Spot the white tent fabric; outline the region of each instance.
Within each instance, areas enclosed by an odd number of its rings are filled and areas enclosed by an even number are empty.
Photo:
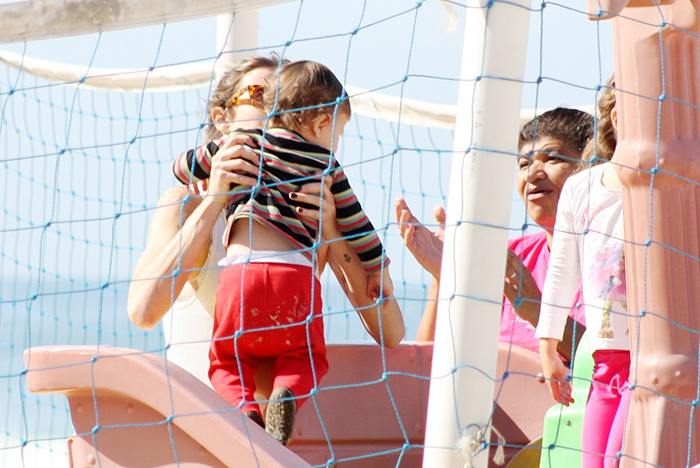
[[[170,92],[208,86],[215,77],[215,62],[211,61],[164,66],[151,69],[108,69],[66,64],[34,58],[0,50],[0,62],[34,76],[52,82],[89,89],[122,92]],[[381,120],[431,128],[453,129],[457,106],[436,104],[369,91],[350,86],[345,87],[351,99],[353,113]],[[521,114],[521,125],[535,117],[535,110],[524,109]],[[579,108],[588,112],[595,112],[591,106]]]

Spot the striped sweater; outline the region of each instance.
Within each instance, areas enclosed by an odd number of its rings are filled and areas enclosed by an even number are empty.
[[[340,165],[328,150],[307,142],[296,134],[283,129],[272,129],[236,130],[236,134],[249,135],[255,143],[254,151],[262,157],[260,184],[254,187],[232,184],[227,213],[229,225],[239,218],[252,218],[280,233],[295,247],[311,259],[319,225],[317,221],[297,216],[296,206],[316,208],[290,199],[290,193],[298,191],[304,184],[319,180],[311,176],[330,168],[329,174],[333,177],[331,191],[334,197],[338,227],[350,246],[357,253],[366,272],[376,272],[389,262],[376,231],[360,205]],[[173,174],[183,184],[198,182],[209,177],[212,157],[230,136],[229,134],[204,146],[180,154],[173,163]]]

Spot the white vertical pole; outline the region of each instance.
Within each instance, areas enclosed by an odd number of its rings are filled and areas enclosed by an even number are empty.
[[[234,14],[226,14],[217,16],[217,51],[224,52],[217,62],[216,67],[217,75],[220,75],[234,66],[244,59],[251,58],[257,54],[258,36],[258,10],[246,10],[244,11],[239,11]]]
[[[468,0],[467,5],[460,85],[447,213],[447,218],[436,329],[423,464],[424,468],[461,468],[465,461],[455,447],[463,435],[473,435],[489,423],[493,408],[499,327],[501,315],[508,232],[514,173],[516,162],[517,144],[530,14],[530,0],[512,0],[507,3],[484,0]],[[482,450],[471,461],[475,468],[486,468],[489,450]],[[484,440],[488,444],[490,434],[487,430]]]

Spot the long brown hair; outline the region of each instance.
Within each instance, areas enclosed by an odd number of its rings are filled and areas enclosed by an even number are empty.
[[[604,162],[609,161],[612,157],[616,147],[617,139],[615,129],[612,123],[612,118],[611,113],[616,104],[615,78],[613,74],[609,79],[598,101],[598,117],[596,129],[596,138],[591,141],[585,150],[582,159],[585,161],[590,161],[595,157],[594,165]]]
[[[273,53],[268,56],[257,56],[243,61],[223,75],[217,84],[209,100],[207,108],[207,127],[205,133],[205,138],[206,142],[212,141],[224,135],[213,125],[212,116],[212,111],[218,107],[225,108],[234,93],[239,90],[241,80],[247,73],[260,68],[268,68],[274,70],[282,64],[290,63],[286,60],[281,61],[277,54]],[[235,108],[228,109],[232,121],[234,117]]]

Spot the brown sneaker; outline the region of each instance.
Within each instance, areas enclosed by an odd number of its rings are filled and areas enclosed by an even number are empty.
[[[267,432],[274,437],[284,445],[287,445],[292,435],[297,406],[292,392],[287,387],[279,387],[274,389],[270,397],[270,401],[267,406],[266,422],[265,427]]]
[[[246,416],[256,423],[261,427],[264,429],[265,428],[265,424],[262,418],[261,414],[255,411],[250,411],[243,414]]]

